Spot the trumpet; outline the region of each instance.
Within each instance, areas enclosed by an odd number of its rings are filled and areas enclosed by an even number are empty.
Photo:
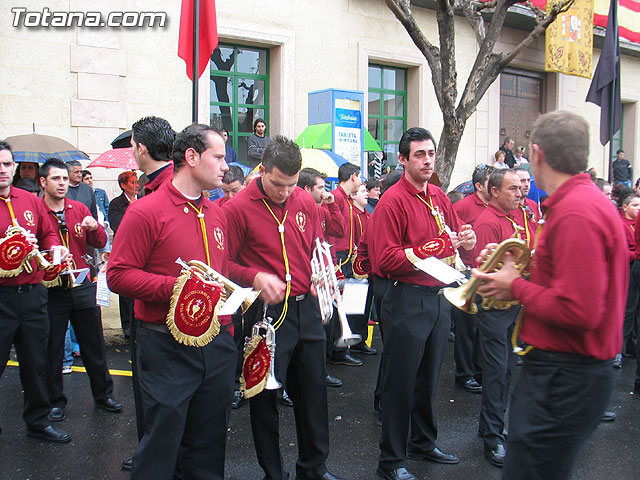
[[[236,289],[242,288],[216,271],[204,263],[198,260],[192,260],[186,263],[179,256],[176,263],[186,269],[195,271],[200,277],[206,281],[221,283],[228,294],[227,299]],[[241,312],[245,313],[260,295],[260,290],[252,290],[249,295],[246,296],[241,305]]]
[[[478,270],[484,273],[498,271],[503,265],[503,259],[507,251],[515,249],[521,253],[516,260],[515,266],[521,274],[527,266],[532,255],[525,241],[515,238],[509,238],[499,244],[484,261]],[[481,284],[477,277],[472,276],[471,278],[457,287],[450,287],[443,289],[443,294],[448,301],[456,307],[470,314],[475,314],[479,311],[474,301],[478,286]],[[482,308],[486,310],[492,308],[505,309],[499,307],[499,302],[493,297],[483,298],[482,304]],[[514,303],[508,302],[507,308]]]
[[[251,336],[245,338],[244,353],[244,358],[242,370],[241,382],[244,398],[250,398],[258,394],[264,390],[276,390],[282,387],[282,384],[277,380],[275,372],[275,365],[276,331],[272,324],[272,319],[266,316],[267,305],[264,303],[263,315],[263,319],[252,326]],[[265,367],[268,362],[268,368]]]
[[[333,344],[339,348],[345,348],[360,343],[362,339],[359,334],[353,334],[350,328],[342,303],[342,297],[339,288],[334,266],[332,261],[329,244],[322,242],[316,237],[316,243],[311,261],[312,273],[311,279],[316,287],[321,313],[323,323],[327,325],[333,314],[333,305],[335,305],[337,310],[341,328],[341,335]]]

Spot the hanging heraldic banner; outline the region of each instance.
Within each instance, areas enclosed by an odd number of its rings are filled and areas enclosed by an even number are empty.
[[[591,78],[592,70],[593,35],[593,0],[576,0],[572,6],[565,12],[560,14],[552,24],[546,29],[545,54],[545,70],[577,76]],[[553,5],[553,1],[547,1],[547,10]]]

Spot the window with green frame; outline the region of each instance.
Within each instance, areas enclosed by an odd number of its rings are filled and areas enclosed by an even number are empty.
[[[368,70],[368,130],[381,147],[384,153],[384,165],[393,168],[397,163],[398,146],[400,139],[406,128],[407,92],[406,82],[407,70],[402,68],[396,68],[387,66],[370,64]]]
[[[254,47],[220,44],[213,52],[210,62],[210,124],[227,130],[229,135],[228,143],[237,153],[238,162],[246,163],[247,157],[247,139],[253,132],[253,124],[256,118],[263,118],[267,125],[267,135],[269,135],[269,74],[268,70],[269,62],[269,50]]]

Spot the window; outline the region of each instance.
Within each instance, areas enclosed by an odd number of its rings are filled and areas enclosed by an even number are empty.
[[[368,130],[381,147],[384,153],[384,166],[394,167],[397,163],[399,141],[406,128],[407,92],[406,82],[407,70],[403,69],[371,64],[368,70]],[[374,175],[374,171],[369,171],[370,176]]]
[[[228,143],[236,150],[239,161],[246,162],[247,156],[247,139],[253,132],[253,121],[258,118],[263,118],[269,127],[268,95],[269,89],[268,76],[269,54],[268,50],[252,47],[225,45],[219,45],[213,52],[210,63],[210,124],[225,129],[229,132]]]

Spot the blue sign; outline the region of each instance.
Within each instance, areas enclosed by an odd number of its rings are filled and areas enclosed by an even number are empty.
[[[361,121],[361,112],[358,110],[344,109],[336,108],[335,111],[336,118],[335,121],[335,126],[341,127],[354,128],[360,129],[362,124]]]

